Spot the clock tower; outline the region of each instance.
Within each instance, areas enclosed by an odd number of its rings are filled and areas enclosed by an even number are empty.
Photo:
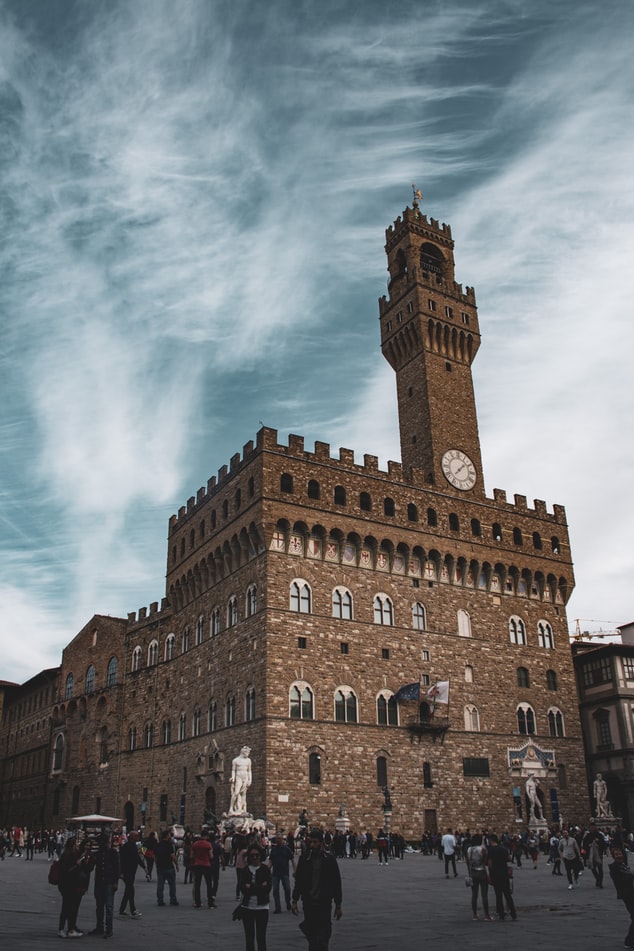
[[[417,194],[412,206],[386,232],[386,250],[390,277],[387,296],[379,299],[382,352],[396,373],[402,463],[405,468],[418,467],[428,483],[474,497],[484,497],[481,456],[471,366],[480,342],[476,303],[473,288],[464,288],[454,280],[453,242],[450,227],[420,213]]]

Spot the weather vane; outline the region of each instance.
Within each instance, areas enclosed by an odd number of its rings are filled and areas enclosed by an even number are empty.
[[[415,184],[412,184],[413,198],[413,202],[416,207],[418,206],[418,202],[423,200],[423,198],[421,190],[417,188]]]

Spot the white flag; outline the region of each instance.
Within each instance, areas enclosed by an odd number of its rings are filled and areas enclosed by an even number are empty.
[[[426,699],[433,704],[439,703],[448,704],[449,702],[449,681],[440,681],[429,688],[426,694]]]

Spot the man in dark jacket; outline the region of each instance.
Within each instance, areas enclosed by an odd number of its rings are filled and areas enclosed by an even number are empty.
[[[94,892],[96,903],[96,927],[91,934],[102,934],[106,937],[111,937],[113,933],[113,919],[114,895],[118,887],[120,870],[118,849],[111,843],[111,835],[103,833],[99,839],[99,846],[95,859],[95,871]],[[105,930],[104,927],[104,911],[105,913]]]
[[[341,917],[342,889],[340,872],[336,859],[324,851],[322,829],[312,829],[308,836],[308,849],[303,852],[298,862],[293,891],[291,909],[293,914],[298,914],[297,901],[301,896],[304,916],[300,928],[308,940],[309,951],[327,951],[332,930],[331,919],[331,907],[334,900],[335,906],[334,916],[338,921]]]
[[[129,903],[130,916],[136,919],[142,917],[141,913],[136,910],[135,903],[135,888],[134,883],[137,870],[139,866],[145,867],[137,844],[139,837],[137,831],[131,831],[128,835],[127,841],[120,849],[120,858],[121,874],[124,881],[125,887],[119,910],[119,916],[128,916],[126,909]]]
[[[629,929],[624,941],[624,946],[634,949],[634,874],[625,862],[624,854],[621,848],[613,845],[612,850],[614,862],[609,865],[609,872],[615,886],[617,897],[623,901],[630,915],[631,921]]]

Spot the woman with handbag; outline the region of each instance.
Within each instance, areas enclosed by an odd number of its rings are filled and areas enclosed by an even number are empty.
[[[471,882],[471,900],[473,920],[478,920],[477,906],[478,900],[478,892],[481,891],[485,920],[489,921],[493,920],[489,912],[488,897],[488,877],[487,850],[483,843],[482,835],[477,834],[472,837],[472,843],[466,854],[467,867]]]
[[[266,933],[269,915],[269,898],[272,882],[270,869],[262,863],[262,854],[260,848],[256,845],[250,845],[247,852],[247,864],[244,868],[240,869],[239,882],[242,899],[240,907],[240,916],[244,927],[246,946],[246,951],[255,951],[256,942],[258,951],[266,951]]]

